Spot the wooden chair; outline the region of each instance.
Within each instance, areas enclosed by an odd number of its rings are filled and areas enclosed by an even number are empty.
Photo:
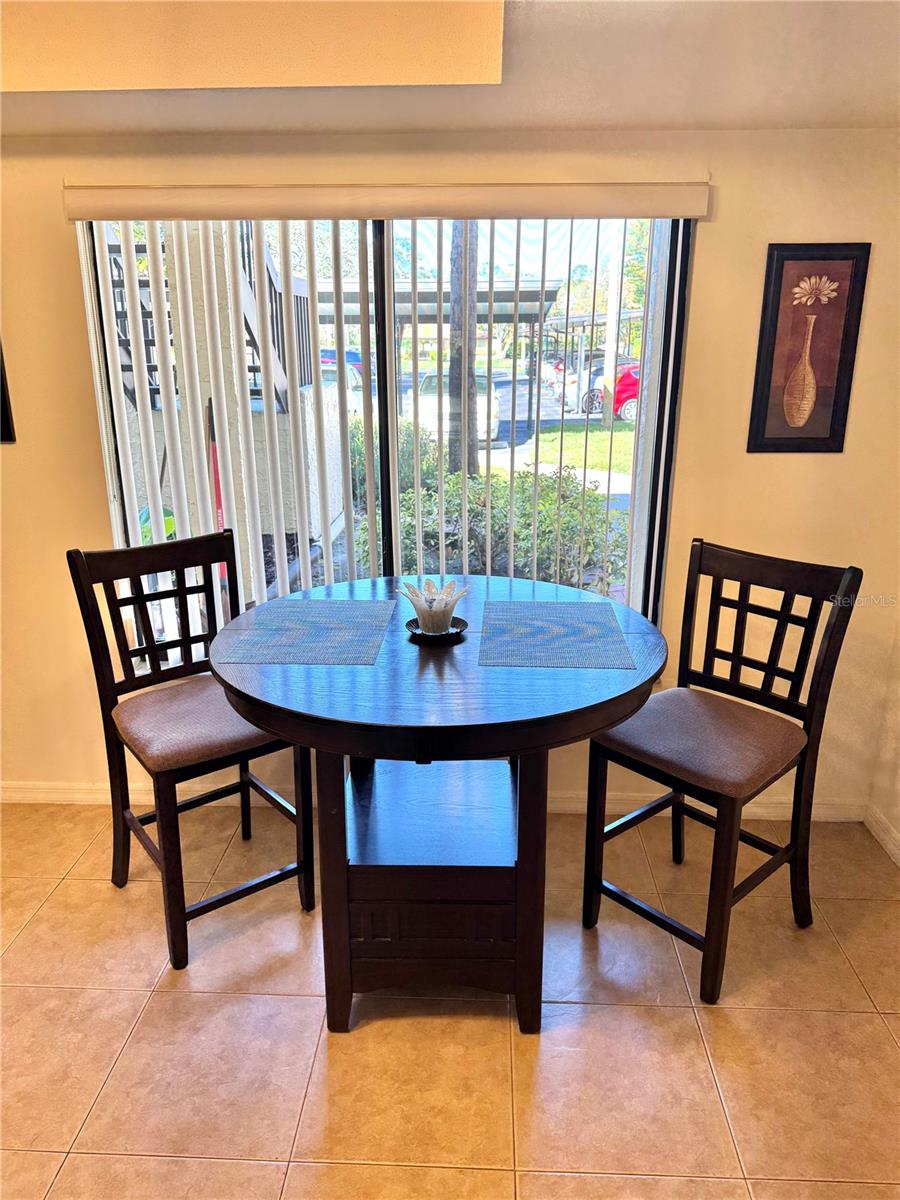
[[[862,570],[792,562],[697,541],[692,542],[682,627],[677,687],[655,694],[633,717],[591,739],[583,901],[583,926],[596,926],[601,896],[606,896],[702,951],[701,999],[715,1004],[721,992],[731,908],[785,863],[789,863],[794,919],[801,928],[812,924],[808,861],[811,816],[817,759],[828,698],[840,651],[862,577]],[[672,812],[672,859],[683,862],[685,816],[715,829],[705,932],[700,934],[603,879],[603,845],[668,807]],[[743,805],[796,766],[790,839],[783,847],[740,828]],[[672,789],[668,793],[605,826],[607,762],[614,762]],[[701,581],[710,578],[707,627],[700,666],[693,667],[693,635]],[[735,886],[735,873],[739,841],[771,856]],[[765,659],[745,652],[748,622],[762,620],[769,646]],[[719,646],[722,611],[734,612],[733,633]],[[797,630],[794,665],[783,665],[790,630]],[[827,612],[806,694],[804,688],[822,615]],[[778,591],[781,600],[773,603],[755,599],[752,588]],[[714,809],[714,814],[687,804],[686,795]]]
[[[209,647],[219,625],[220,566],[225,565],[229,620],[238,615],[239,606],[233,535],[228,532],[134,548],[94,552],[68,551],[67,558],[88,639],[100,701],[110,781],[113,825],[112,883],[121,888],[128,882],[131,834],[137,839],[161,872],[170,962],[177,969],[188,963],[187,921],[286,879],[297,877],[302,908],[312,911],[315,903],[310,750],[294,747],[295,808],[250,772],[249,761],[284,748],[286,744],[243,720],[230,706],[220,685],[209,673]],[[251,838],[251,789],[264,798],[296,826],[297,862],[186,906],[178,815],[235,793],[240,796],[242,838]],[[126,746],[153,778],[155,810],[135,815],[129,804],[125,751]],[[229,767],[238,767],[239,780],[178,802],[175,792],[180,783]],[[120,661],[120,676],[116,675],[97,589],[99,584],[105,597],[107,617]],[[155,822],[158,827],[158,846],[144,829]],[[151,591],[148,576],[156,579]]]

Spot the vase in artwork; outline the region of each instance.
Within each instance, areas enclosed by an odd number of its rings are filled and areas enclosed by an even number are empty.
[[[803,347],[799,359],[788,377],[783,394],[783,408],[787,424],[793,428],[799,428],[805,425],[809,419],[816,404],[817,384],[811,361],[811,344],[817,315],[806,315],[806,329]]]

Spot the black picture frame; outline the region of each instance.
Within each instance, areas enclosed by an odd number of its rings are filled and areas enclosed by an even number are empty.
[[[751,409],[747,451],[753,453],[840,453],[843,449],[859,329],[871,243],[773,243],[768,247],[757,358]],[[783,289],[785,265],[798,261],[812,264],[851,263],[836,371],[834,376],[827,433],[812,428],[804,433],[785,433],[788,424],[777,416],[777,386],[773,391],[773,368],[779,336],[779,318],[784,307]]]
[[[2,345],[0,343],[0,443],[14,443],[16,439],[8,388]]]

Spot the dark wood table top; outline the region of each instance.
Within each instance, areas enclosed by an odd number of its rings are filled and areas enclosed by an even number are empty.
[[[652,624],[635,611],[595,594],[549,583],[502,577],[446,576],[471,589],[454,611],[470,625],[462,643],[443,647],[422,647],[411,641],[404,627],[414,610],[399,592],[401,578],[382,578],[330,585],[292,594],[297,604],[308,598],[398,601],[374,665],[289,665],[266,662],[264,649],[257,664],[224,662],[221,634],[211,646],[211,667],[236,710],[258,726],[292,742],[335,753],[417,761],[501,756],[575,742],[618,722],[640,708],[666,663],[666,640]],[[486,601],[546,601],[612,605],[635,666],[629,669],[544,668],[479,665],[481,615]],[[250,609],[227,626],[228,631],[251,630],[266,606]],[[421,578],[406,575],[405,579],[421,586]]]

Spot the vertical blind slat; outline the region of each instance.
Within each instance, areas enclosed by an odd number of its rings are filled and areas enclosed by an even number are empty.
[[[110,264],[106,221],[93,222],[95,245],[95,257],[101,300],[101,315],[111,393],[114,431],[119,451],[119,464],[129,545],[139,545],[141,540],[138,500],[130,442],[117,327]],[[127,447],[129,452],[123,452],[122,447]]]
[[[467,218],[463,223],[462,251],[463,255],[462,284],[462,334],[460,396],[461,418],[461,518],[462,569],[463,574],[468,574],[469,566],[468,459],[469,453],[468,434],[469,380],[468,345],[469,331],[469,291],[470,287],[469,268],[469,222]]]
[[[375,483],[376,469],[373,422],[373,403],[371,381],[371,354],[367,222],[358,221],[358,254],[360,329],[360,349],[362,366],[366,504],[369,572],[371,578],[375,578],[379,573],[377,520]]]
[[[542,231],[541,276],[541,301],[539,313],[537,381],[535,412],[534,457],[532,493],[532,528],[531,532],[532,546],[532,578],[537,578],[537,520],[539,489],[539,458],[544,342],[544,306],[543,299],[546,282],[548,220],[544,219]]]
[[[324,579],[325,584],[334,583],[330,506],[328,489],[327,444],[321,365],[318,295],[318,277],[316,261],[314,222],[308,220],[305,224],[305,235],[309,300],[310,343],[316,441],[316,458],[320,532]]]
[[[492,468],[491,463],[492,441],[493,366],[494,281],[495,261],[495,220],[491,219],[489,227],[488,302],[487,357],[487,408],[486,431],[485,504],[485,573],[490,576],[492,567]]]
[[[155,543],[166,540],[165,525],[150,396],[137,263],[132,222],[126,221],[120,223],[120,237],[130,348],[140,442],[152,537]]]
[[[624,272],[624,258],[626,222],[615,222],[616,231],[610,251],[610,259],[605,347],[604,352],[604,391],[608,390],[614,406],[615,385],[618,373],[619,335],[621,318]],[[608,582],[609,572],[609,528],[615,419],[611,419],[607,472],[605,518],[604,566],[603,577]]]
[[[387,374],[389,427],[387,432],[388,444],[389,472],[391,491],[392,528],[396,574],[403,575],[403,550],[400,520],[399,481],[399,469],[397,448],[398,432],[397,405],[397,359],[395,341],[396,322],[394,296],[394,255],[393,222],[385,222],[385,244],[387,267],[385,274],[386,310],[391,332],[387,340]]]
[[[444,306],[443,302],[444,288],[443,260],[444,254],[443,221],[439,219],[436,225],[437,257],[437,275],[436,279],[437,295],[437,492],[437,511],[439,558],[439,573],[444,576],[446,569],[445,497],[444,490],[444,390],[443,386]]]
[[[306,414],[299,383],[299,345],[296,322],[291,249],[291,226],[289,221],[282,221],[279,226],[283,337],[286,350],[286,371],[291,442],[291,455],[297,519],[297,541],[301,586],[305,590],[312,586],[312,574],[309,543],[308,474],[308,457],[306,439]]]
[[[241,258],[238,224],[234,222],[223,222],[223,229],[226,242],[229,286],[229,319],[235,394],[237,401],[240,455],[251,572],[251,583],[254,600],[258,604],[266,600],[267,586],[259,504],[259,497],[246,346],[246,334],[242,295],[242,283],[246,277]]]
[[[563,366],[562,375],[560,407],[560,443],[558,467],[556,519],[555,582],[560,583],[561,551],[561,528],[562,488],[565,434],[565,409],[568,366],[568,347],[571,294],[571,274],[574,238],[574,220],[569,221],[569,235],[566,301],[562,362]]]
[[[191,537],[191,524],[185,477],[176,397],[174,356],[169,335],[169,322],[161,242],[161,231],[158,221],[147,221],[146,226],[151,305],[167,463],[171,482],[176,533],[179,538]]]
[[[347,386],[346,338],[344,320],[342,249],[340,221],[332,221],[333,286],[335,330],[336,368],[339,411],[339,432],[341,448],[343,509],[347,576],[350,581],[356,580],[356,564],[354,540],[354,520],[352,486]]]
[[[518,344],[519,326],[520,290],[521,224],[521,220],[516,220],[513,327],[511,394],[510,436],[508,538],[508,577],[513,578],[515,574],[515,521],[516,517],[515,496],[515,464],[516,442]]]
[[[279,451],[271,320],[264,229],[262,221],[254,221],[252,227],[253,254],[258,346],[260,360],[269,485],[269,498],[271,506],[277,591],[280,596],[290,591],[282,484]]]
[[[419,399],[419,359],[418,342],[419,332],[418,309],[418,278],[417,223],[414,218],[410,223],[411,227],[410,248],[411,259],[410,274],[412,346],[412,406],[413,428],[413,462],[416,553],[416,571],[420,576],[423,571],[423,537],[421,491],[421,461],[419,439],[420,422]]]
[[[591,375],[593,364],[593,350],[595,331],[597,284],[597,278],[599,259],[600,223],[598,219],[596,223],[595,248],[592,281],[590,328],[590,334],[588,342],[588,354],[587,391],[584,398],[584,433],[582,479],[581,502],[579,532],[578,585],[583,587],[585,539],[585,523],[591,404]],[[610,412],[610,421],[614,420],[614,414]]]

